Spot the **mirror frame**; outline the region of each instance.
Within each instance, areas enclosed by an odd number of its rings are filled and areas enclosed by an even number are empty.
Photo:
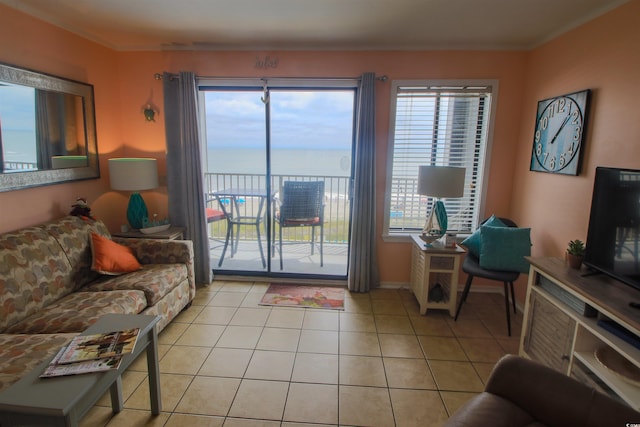
[[[94,92],[93,85],[59,77],[0,63],[0,81],[34,88],[76,95],[83,98],[83,108],[86,139],[86,148],[88,163],[86,167],[5,173],[0,173],[0,192],[11,191],[40,186],[56,184],[73,181],[100,178],[95,118]]]

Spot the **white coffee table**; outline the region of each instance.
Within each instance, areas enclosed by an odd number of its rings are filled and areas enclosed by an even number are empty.
[[[100,373],[93,373],[42,379],[38,377],[49,363],[50,359],[43,363],[0,394],[0,426],[5,427],[22,425],[61,426],[73,427],[78,425],[79,421],[95,404],[107,390],[110,390],[113,413],[119,413],[123,407],[121,375],[136,359],[146,349],[151,408],[152,414],[157,415],[161,413],[161,394],[160,390],[156,324],[160,320],[160,316],[108,314],[102,317],[80,335],[100,333],[133,328],[140,328],[140,333],[133,353],[123,357],[120,367],[116,370]]]

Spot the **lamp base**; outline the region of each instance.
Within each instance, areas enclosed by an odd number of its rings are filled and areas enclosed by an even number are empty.
[[[428,245],[439,239],[446,234],[448,224],[446,210],[443,202],[439,200],[435,202],[434,207],[427,218],[424,228],[423,228],[421,237]]]
[[[132,229],[141,229],[143,226],[143,219],[148,217],[148,211],[145,203],[142,197],[139,193],[135,192],[130,195],[127,211],[127,219]]]

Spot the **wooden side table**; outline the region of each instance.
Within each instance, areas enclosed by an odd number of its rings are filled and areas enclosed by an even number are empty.
[[[425,315],[428,309],[448,309],[451,317],[455,316],[459,272],[462,256],[466,253],[464,249],[457,245],[453,247],[431,247],[426,245],[419,235],[412,235],[411,289],[417,299],[420,306],[420,314]],[[429,294],[437,283],[442,287],[442,297],[439,301],[429,298]]]
[[[181,240],[184,238],[185,227],[176,227],[172,226],[167,230],[151,234],[145,234],[137,230],[130,230],[126,232],[120,232],[112,233],[112,236],[116,237],[127,238],[143,238],[158,239]]]

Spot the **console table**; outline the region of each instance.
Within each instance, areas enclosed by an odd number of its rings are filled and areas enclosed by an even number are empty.
[[[457,296],[458,279],[461,259],[466,252],[460,246],[448,247],[427,246],[419,235],[411,235],[412,239],[411,284],[411,289],[420,304],[420,314],[425,315],[428,309],[448,309],[451,317],[455,315]],[[441,284],[443,292],[442,301],[429,300],[429,293],[436,284]]]
[[[110,371],[49,378],[38,378],[49,364],[50,358],[0,394],[0,423],[1,427],[20,426],[55,426],[76,427],[81,419],[106,391],[110,390],[113,413],[119,413],[123,407],[121,375],[136,359],[146,349],[151,408],[152,414],[157,415],[161,413],[161,403],[157,343],[156,323],[160,320],[160,316],[107,314],[80,335],[102,333],[133,328],[141,328],[133,353],[123,356],[119,369]]]
[[[607,394],[620,398],[636,410],[640,410],[640,382],[623,374],[625,366],[633,372],[640,369],[640,348],[630,343],[640,338],[640,310],[629,306],[630,301],[640,301],[640,292],[605,275],[588,275],[589,271],[584,267],[579,270],[570,268],[561,258],[529,258],[530,268],[519,354],[540,362],[589,385]]]
[[[159,232],[150,234],[145,234],[138,230],[131,230],[124,232],[117,232],[111,234],[115,237],[128,238],[136,238],[157,239],[182,240],[184,237],[184,232],[186,228],[182,227],[173,226],[168,229],[164,231]]]

